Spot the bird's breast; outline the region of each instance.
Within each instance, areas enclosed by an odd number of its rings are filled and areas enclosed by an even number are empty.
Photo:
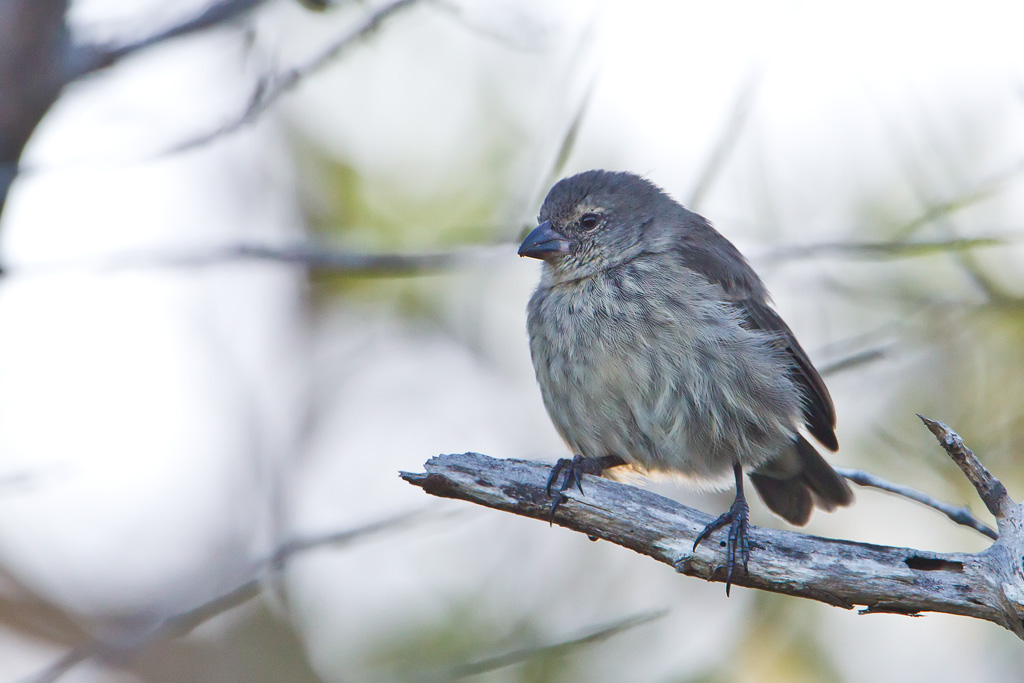
[[[720,302],[701,296],[686,297],[679,287],[663,289],[642,278],[591,278],[584,281],[538,288],[531,299],[527,315],[531,352],[543,399],[555,426],[574,451],[590,458],[614,454],[646,469],[677,472],[703,479],[715,479],[738,461],[749,466],[765,462],[792,440],[799,399],[782,360],[774,361],[769,341],[744,329]]]

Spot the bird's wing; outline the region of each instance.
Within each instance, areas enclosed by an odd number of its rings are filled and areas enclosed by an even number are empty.
[[[804,395],[803,412],[805,424],[809,432],[826,447],[833,451],[839,449],[835,433],[836,416],[833,402],[824,382],[788,326],[770,305],[767,291],[760,279],[735,246],[706,223],[695,226],[691,225],[683,239],[679,252],[689,267],[700,273],[711,282],[720,286],[740,311],[749,328],[762,330],[776,334],[784,349],[793,360],[792,376]]]

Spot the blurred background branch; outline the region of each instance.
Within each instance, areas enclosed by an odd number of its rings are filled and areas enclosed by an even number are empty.
[[[205,623],[257,597],[265,590],[267,582],[274,580],[273,574],[283,571],[290,560],[299,554],[326,548],[338,549],[370,538],[383,533],[405,532],[420,524],[448,520],[457,515],[457,511],[420,508],[374,521],[354,528],[291,540],[283,544],[264,562],[258,571],[259,577],[241,584],[232,590],[188,611],[168,618],[156,629],[130,648],[113,651],[105,643],[95,642],[72,650],[24,683],[48,683],[56,680],[80,663],[92,658],[124,664],[162,640],[186,636]]]
[[[1008,246],[1020,241],[1021,237],[1015,234],[995,237],[955,238],[931,241],[858,243],[854,241],[802,245],[780,246],[763,255],[763,259],[768,262],[783,262],[791,260],[823,257],[835,257],[855,259],[880,260],[922,257],[989,247]]]
[[[460,679],[476,676],[542,656],[560,655],[583,646],[602,642],[621,633],[664,617],[669,610],[659,610],[624,617],[609,624],[598,627],[582,635],[550,645],[523,649],[456,667],[437,681],[444,681]]]
[[[42,117],[55,101],[66,83],[65,66],[70,40],[64,20],[68,0],[4,0],[0,5],[0,215],[3,210],[10,187],[16,176],[20,157],[24,148]]]
[[[304,79],[322,69],[338,58],[357,43],[375,33],[385,22],[405,9],[417,4],[420,0],[395,0],[370,13],[366,19],[337,39],[304,64],[262,77],[253,91],[245,108],[236,118],[212,130],[181,142],[168,149],[165,154],[179,153],[205,145],[223,136],[228,135],[253,122],[282,96],[295,89]]]
[[[223,24],[261,5],[264,0],[220,0],[205,7],[193,16],[142,39],[121,45],[103,45],[74,42],[66,24],[67,0],[3,0],[0,4],[0,90],[3,102],[0,106],[0,215],[11,184],[16,177],[22,151],[41,120],[68,84],[96,71],[110,67],[124,58],[176,38]]]
[[[74,46],[67,61],[69,66],[65,78],[67,82],[113,65],[125,58],[170,40],[225,24],[259,7],[266,0],[218,0],[207,5],[195,15],[140,39],[123,44],[82,44]]]

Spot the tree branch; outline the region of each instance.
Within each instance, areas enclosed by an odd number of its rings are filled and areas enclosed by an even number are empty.
[[[124,44],[78,44],[71,41],[65,20],[68,0],[2,0],[0,4],[0,167],[0,213],[10,187],[18,173],[22,150],[38,124],[68,83],[94,72],[110,67],[126,57],[172,39],[224,24],[260,6],[266,0],[216,0],[193,16],[144,38]],[[265,78],[256,88],[246,109],[236,120],[213,131],[180,144],[169,151],[176,152],[193,148],[250,123],[280,96],[296,87],[304,76],[323,67],[360,39],[374,32],[386,18],[417,0],[396,0],[375,11],[362,23],[305,65]]]
[[[970,449],[966,447],[961,437],[942,422],[932,420],[919,414],[918,416],[937,439],[954,462],[958,465],[975,488],[988,509],[997,519],[1008,517],[1016,505],[1010,498],[1004,485],[985,468]]]
[[[47,272],[69,268],[125,269],[144,268],[198,268],[234,262],[259,261],[297,265],[319,272],[361,277],[389,277],[412,276],[442,271],[456,267],[480,262],[503,253],[514,253],[515,244],[477,245],[444,251],[415,253],[371,253],[350,251],[322,243],[309,242],[284,245],[253,243],[240,243],[189,250],[150,250],[120,253],[102,257],[31,265],[2,264],[9,274]]]
[[[179,143],[164,153],[171,154],[190,150],[208,143],[224,135],[229,134],[253,122],[280,97],[298,86],[306,76],[321,69],[330,63],[346,50],[373,33],[390,17],[415,4],[419,0],[394,0],[373,12],[363,22],[327,47],[322,52],[306,63],[278,73],[268,75],[262,78],[255,88],[245,109],[231,121],[212,130]]]
[[[819,374],[824,377],[836,374],[868,364],[881,359],[885,357],[890,345],[886,344],[858,351],[819,366]]]
[[[147,38],[120,46],[73,43],[66,24],[67,0],[1,0],[0,5],[0,214],[10,188],[17,175],[22,151],[41,120],[67,84],[87,74],[112,65],[124,57],[169,39],[221,24],[261,4],[265,0],[218,0],[193,17]]]
[[[282,570],[295,555],[326,547],[343,547],[381,533],[404,530],[416,524],[450,516],[451,510],[416,509],[373,521],[354,528],[295,539],[285,542],[260,564],[255,577],[193,609],[169,617],[131,650],[118,649],[115,654],[117,660],[124,661],[138,654],[158,641],[186,636],[199,626],[215,617],[243,604],[260,594],[266,576]],[[52,683],[80,663],[90,659],[107,659],[110,649],[105,644],[97,642],[71,650],[49,666],[27,679],[24,683]]]
[[[93,72],[109,67],[126,57],[169,40],[224,24],[260,6],[266,0],[219,0],[207,6],[197,14],[173,26],[161,30],[147,37],[121,45],[109,44],[84,44],[75,47],[73,60],[65,80],[70,81]]]
[[[1021,236],[1014,234],[999,236],[967,238],[955,238],[926,241],[894,241],[860,242],[850,241],[781,246],[763,254],[759,260],[774,263],[825,256],[841,258],[876,260],[887,259],[905,259],[922,257],[945,253],[953,253],[991,247],[1004,246],[1019,241]]]
[[[984,524],[972,515],[967,507],[956,507],[910,487],[894,484],[873,474],[860,470],[836,467],[835,471],[848,480],[861,486],[876,488],[915,501],[942,513],[955,523],[972,528],[993,540],[998,539],[998,534],[995,530]]]
[[[748,572],[733,577],[733,584],[805,598],[848,609],[860,605],[862,613],[892,613],[915,615],[928,611],[968,616],[997,623],[1024,639],[1024,573],[1020,568],[1024,539],[1024,514],[980,474],[981,490],[994,491],[1000,537],[991,547],[980,553],[942,553],[817,537],[789,531],[750,527],[749,537],[752,550]],[[674,567],[679,573],[719,582],[725,581],[725,534],[719,531],[712,535],[714,542],[692,548],[695,537],[711,519],[708,515],[648,491],[600,478],[586,477],[586,496],[566,490],[569,500],[559,507],[553,523],[620,545]],[[545,490],[550,464],[518,460],[500,460],[474,453],[442,455],[427,461],[424,473],[400,473],[404,479],[433,495],[470,501],[484,506],[540,520],[547,520],[551,501]],[[951,448],[964,457],[962,440],[945,436]]]
[[[64,17],[68,0],[4,0],[0,5],[0,214],[3,209],[10,186],[17,175],[19,160],[24,148],[39,122],[58,97],[65,84],[64,66],[70,41]]]
[[[519,650],[457,667],[447,673],[442,680],[448,681],[475,676],[533,659],[539,656],[555,654],[586,645],[604,641],[623,632],[646,624],[661,618],[668,614],[668,610],[658,610],[626,617],[577,637],[553,644]]]
[[[466,263],[486,249],[468,248],[454,251],[413,254],[365,253],[347,251],[325,245],[312,244],[276,245],[251,243],[216,247],[208,250],[174,254],[166,253],[124,255],[107,259],[104,266],[112,268],[137,267],[198,267],[234,261],[264,261],[297,264],[317,271],[367,276],[407,276],[442,270]]]

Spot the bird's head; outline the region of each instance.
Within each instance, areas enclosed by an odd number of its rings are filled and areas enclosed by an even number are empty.
[[[554,185],[544,201],[538,217],[538,225],[525,239],[518,250],[518,254],[546,261],[548,274],[555,282],[582,279],[625,262],[657,246],[649,226],[657,220],[684,209],[648,180],[634,174],[594,170],[566,178]]]

